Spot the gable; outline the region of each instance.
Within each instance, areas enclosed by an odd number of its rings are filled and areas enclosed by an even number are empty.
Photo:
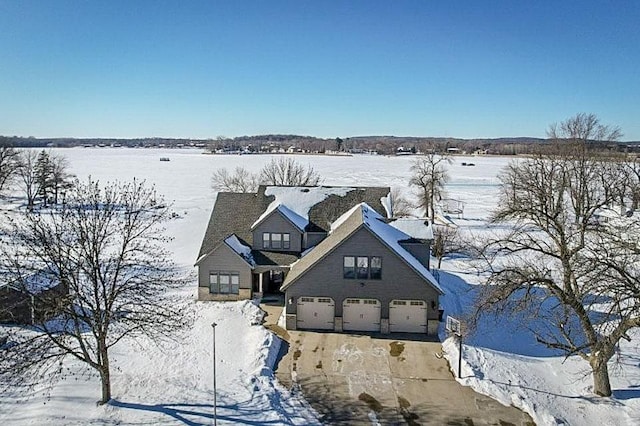
[[[270,226],[269,222],[275,221],[274,217],[283,219],[302,234],[308,223],[308,221],[286,206],[279,204],[274,205],[273,202],[267,209],[251,226],[251,230],[254,231],[261,226],[268,228]]]
[[[422,287],[428,287],[441,294],[442,293],[436,285],[417,271],[401,256],[390,248],[365,226],[360,226],[328,251],[307,265],[301,263],[305,258],[293,266],[281,289],[282,291],[299,284],[304,287],[315,286],[326,289],[328,294],[333,292],[328,290],[333,287],[333,291],[340,291],[346,282],[354,283],[359,280],[343,279],[343,256],[357,256],[380,257],[382,261],[382,279],[374,281],[368,280],[366,285],[374,285],[385,288],[390,292],[397,288],[410,287],[414,289]]]
[[[400,245],[400,241],[405,239],[409,236],[379,220],[382,217],[365,204],[361,204],[352,208],[353,209],[338,220],[339,224],[328,237],[301,259],[293,265],[281,289],[284,290],[293,284],[310,270],[323,262],[335,252],[353,244],[353,240],[358,233],[367,232],[374,240],[369,239],[369,242],[361,242],[362,246],[355,251],[361,251],[363,255],[368,252],[374,247],[383,246],[386,257],[391,257],[403,263],[405,268],[410,268],[423,281],[435,289],[438,293],[443,294],[442,290],[426,267],[419,262],[413,255]],[[342,264],[334,263],[333,267],[341,270]]]
[[[196,262],[196,266],[208,265],[210,266],[213,264],[218,265],[219,269],[227,270],[228,269],[253,269],[254,265],[247,259],[246,259],[227,244],[223,242],[216,247],[211,251],[203,256]]]

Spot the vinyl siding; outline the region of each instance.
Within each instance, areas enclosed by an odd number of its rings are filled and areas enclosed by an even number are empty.
[[[276,210],[253,230],[253,248],[259,250],[263,250],[263,232],[276,233],[290,233],[290,248],[278,250],[269,248],[264,250],[267,250],[293,252],[302,252],[302,234],[298,228],[294,226],[291,222],[284,218],[279,211]]]
[[[223,243],[212,253],[198,264],[199,294],[199,299],[203,300],[203,295],[202,288],[209,288],[209,275],[210,271],[235,271],[239,272],[239,286],[242,294],[242,289],[248,289],[250,293],[252,286],[252,274],[251,269],[245,261],[225,244]]]
[[[302,296],[321,296],[333,298],[335,303],[335,315],[341,318],[343,301],[347,298],[375,298],[381,302],[381,318],[388,318],[389,312],[389,303],[395,299],[409,299],[424,300],[428,303],[428,319],[437,319],[438,314],[437,310],[431,308],[432,301],[438,304],[438,292],[400,258],[391,251],[366,228],[361,228],[326,257],[311,267],[286,290],[286,300],[293,298],[294,303],[287,303],[287,314],[296,314],[296,300]],[[382,280],[347,279],[343,278],[343,256],[382,256]]]

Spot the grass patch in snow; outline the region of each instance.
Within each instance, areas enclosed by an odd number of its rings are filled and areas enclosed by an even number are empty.
[[[390,355],[394,357],[398,357],[404,350],[404,343],[395,341],[389,344],[390,346]]]
[[[379,401],[377,400],[372,396],[367,393],[363,392],[358,397],[359,400],[363,402],[372,410],[377,413],[381,412],[383,408]]]
[[[409,411],[411,404],[408,400],[398,395],[398,403],[400,408],[400,412],[403,418],[409,426],[416,426],[420,424],[416,421],[419,420],[419,416],[414,413]]]

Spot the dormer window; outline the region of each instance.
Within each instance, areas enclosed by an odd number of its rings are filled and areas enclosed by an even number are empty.
[[[271,236],[271,248],[276,249],[281,249],[282,247],[282,234],[276,233],[272,233]]]
[[[290,233],[272,233],[264,232],[263,235],[263,249],[273,249],[277,250],[290,248]]]

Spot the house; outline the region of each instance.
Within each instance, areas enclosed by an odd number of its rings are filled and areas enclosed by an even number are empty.
[[[16,285],[8,283],[0,283],[0,323],[34,324],[50,317],[57,312],[57,307],[64,297],[68,292],[65,285],[60,284],[50,283],[45,280],[35,280],[35,279],[23,285]]]
[[[218,193],[196,263],[199,281],[198,300],[235,300],[259,297],[263,294],[277,292],[290,265],[298,260],[302,254],[325,238],[333,221],[356,204],[365,202],[383,211],[389,210],[389,187],[332,187],[328,186],[308,187],[260,186],[256,193],[242,193],[222,192]]]
[[[306,187],[260,186],[256,193],[238,193],[222,192],[218,194],[196,263],[199,279],[198,300],[234,300],[260,297],[266,293],[285,292],[287,329],[319,329],[365,331],[435,333],[438,319],[438,298],[442,291],[429,271],[431,228],[422,221],[416,229],[422,227],[420,236],[413,237],[397,227],[400,222],[391,218],[390,191],[389,187]]]
[[[436,334],[439,320],[439,296],[444,293],[428,269],[430,254],[429,245],[396,228],[365,202],[355,206],[334,222],[331,233],[312,250],[293,265],[281,288],[285,293],[286,329],[319,329],[339,331],[406,332]]]

